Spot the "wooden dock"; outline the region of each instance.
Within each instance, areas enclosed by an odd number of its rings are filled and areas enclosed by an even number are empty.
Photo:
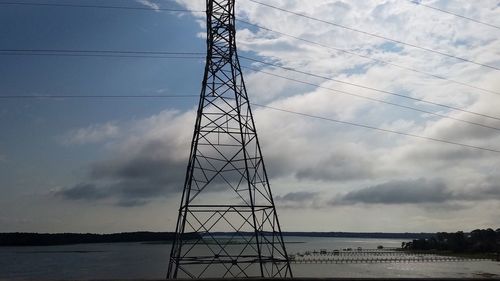
[[[361,263],[414,263],[421,262],[419,263],[430,262],[449,262],[482,261],[486,261],[490,259],[465,258],[459,257],[437,256],[427,256],[423,257],[413,256],[403,256],[399,257],[375,257],[343,258],[308,258],[304,259],[300,258],[291,260],[292,263],[303,264],[319,264],[323,263],[328,264],[338,264]]]
[[[386,250],[373,249],[369,250],[358,250],[338,251],[340,250],[328,251],[324,250],[318,251],[307,251],[303,253],[299,253],[290,256],[290,262],[298,264],[335,264],[370,263],[415,263],[438,262],[464,262],[487,261],[491,259],[483,258],[472,258],[452,256],[438,255],[426,252],[413,252],[398,250]]]

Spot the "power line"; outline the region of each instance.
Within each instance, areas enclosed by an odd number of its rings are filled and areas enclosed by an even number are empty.
[[[91,98],[148,98],[182,98],[195,97],[199,97],[199,95],[0,95],[0,99],[46,99],[69,98],[84,99]]]
[[[148,54],[163,55],[204,55],[204,52],[179,52],[157,51],[132,51],[110,50],[92,50],[86,49],[88,50],[66,49],[0,49],[0,52],[47,52],[70,53],[99,53],[122,54],[145,54],[150,53]]]
[[[254,0],[248,0],[248,1],[270,8],[291,14],[298,16],[315,21],[331,25],[337,27],[352,31],[374,37],[385,40],[404,45],[419,49],[437,54],[473,64],[484,67],[496,70],[500,70],[500,68],[495,66],[490,65],[478,62],[468,59],[450,54],[436,50],[410,43],[390,38],[347,26],[325,20],[310,16],[306,14],[301,13],[292,11],[282,8]]]
[[[259,70],[246,66],[241,67],[252,70],[258,72],[277,77],[291,81],[308,85],[313,86],[333,92],[351,96],[372,101],[389,105],[406,109],[420,112],[460,122],[495,130],[500,131],[500,128],[487,125],[454,117],[433,112],[412,107],[394,103],[361,95],[331,88],[308,82],[296,79],[291,78],[284,76]]]
[[[500,70],[500,68],[453,55],[432,49],[405,42],[399,40],[393,39],[372,33],[335,23],[320,19],[300,13],[291,11],[268,4],[263,3],[253,0],[247,0],[270,8],[271,8],[313,20],[332,25],[337,27],[342,28],[389,41],[431,52],[466,62],[489,68],[497,70]],[[134,10],[157,11],[180,12],[184,12],[203,13],[206,11],[197,10],[181,9],[161,8],[153,9],[155,8],[137,7],[114,6],[92,5],[68,4],[42,3],[20,2],[0,2],[0,5],[13,5],[36,6],[66,7],[81,8],[90,8],[113,9]]]
[[[158,8],[136,7],[116,6],[100,5],[92,5],[70,4],[48,3],[19,2],[0,2],[0,5],[9,5],[30,6],[34,6],[57,7],[80,8],[88,8],[107,9],[111,9],[134,10],[155,11],[178,12],[187,12],[200,13],[204,13],[205,11],[194,10],[184,9],[162,8]]]
[[[480,21],[466,16],[455,13],[442,9],[429,5],[421,3],[421,1],[413,0],[407,0],[410,2],[418,6],[426,7],[427,8],[458,17],[464,19],[483,25],[498,29],[500,29],[500,27],[495,25]]]
[[[298,37],[264,27],[239,19],[237,21],[266,30],[285,36],[326,48],[350,54],[381,63],[382,63],[411,71],[417,73],[427,75],[439,79],[465,86],[482,91],[498,95],[500,95],[500,93],[465,83],[422,71],[390,62],[378,59],[341,49],[329,46],[309,40]],[[7,2],[0,2],[0,4],[38,6],[56,6],[67,7],[90,8],[120,9],[155,11],[155,9],[142,7],[134,7],[112,6],[88,5],[58,4],[46,3]],[[192,10],[186,9],[185,10],[179,9],[159,9],[162,10],[169,11],[192,12],[205,12],[203,11]],[[152,56],[152,58],[168,58],[166,57],[156,57]],[[115,56],[118,57],[132,57],[130,56]]]
[[[117,58],[149,58],[172,59],[204,59],[200,55],[199,57],[195,56],[164,56],[142,55],[119,55],[97,54],[62,54],[48,53],[44,54],[36,53],[27,54],[5,53],[0,53],[1,56],[7,56],[5,55],[16,56],[47,56],[70,57],[94,57]]]
[[[286,113],[288,113],[321,120],[333,122],[342,124],[374,130],[395,134],[432,141],[464,147],[497,153],[500,153],[500,150],[493,149],[460,143],[447,140],[430,137],[424,136],[408,133],[387,129],[357,123],[353,122],[344,121],[331,118],[314,115],[290,110],[281,108],[258,104],[252,103],[252,105],[269,109]]]
[[[336,82],[356,87],[374,91],[390,95],[412,100],[429,104],[467,113],[489,118],[497,120],[500,120],[500,117],[497,117],[467,110],[456,107],[443,104],[409,96],[404,95],[393,92],[388,91],[375,88],[341,80],[336,79],[300,70],[271,63],[256,59],[243,56],[239,56],[240,58],[260,63],[274,67],[302,74],[309,76],[327,80]]]
[[[376,127],[358,123],[339,120],[331,118],[314,115],[271,106],[252,103],[252,105],[276,111],[317,119],[358,127],[380,131],[395,134],[416,138],[453,145],[496,153],[500,153],[500,150],[465,144],[442,139],[429,137],[408,133]],[[42,98],[47,98],[51,99],[60,98],[81,98],[83,97],[90,98],[142,98],[153,97],[158,98],[177,97],[181,98],[190,97],[200,97],[197,95],[144,95],[146,96],[138,95],[109,95],[105,96],[97,95],[86,96],[76,95],[27,95],[17,96],[11,95],[13,96],[0,96],[0,98],[4,97],[15,98],[33,98],[37,99]]]
[[[500,92],[493,91],[466,83],[455,80],[438,75],[419,70],[409,67],[394,63],[389,61],[378,59],[365,55],[360,54],[355,52],[339,48],[334,47],[314,41],[310,40],[300,37],[289,34],[259,25],[251,23],[247,21],[239,19],[236,19],[236,21],[268,31],[287,37],[321,47],[322,48],[342,52],[348,54],[357,56],[365,59],[384,64],[407,70],[412,72],[421,74],[438,79],[464,86],[492,94],[500,95]]]
[[[6,49],[0,49],[0,56],[50,56],[73,57],[99,57],[122,58],[149,58],[172,59],[204,59],[203,53],[191,52],[157,52],[125,51],[97,50],[78,50],[56,49],[32,49],[28,50]]]
[[[0,49],[0,55],[29,55],[52,56],[68,56],[85,57],[89,56],[96,57],[153,58],[194,59],[202,59],[201,52],[169,52],[139,51],[96,50],[81,50],[59,49],[26,49],[22,50],[10,49]],[[454,107],[429,101],[378,89],[336,79],[279,65],[251,58],[244,56],[240,56],[240,58],[256,62],[294,72],[314,77],[332,81],[388,94],[420,102],[426,103],[472,114],[493,119],[500,120],[500,118],[459,108]],[[281,78],[321,88],[327,89],[349,95],[391,105],[434,115],[445,118],[449,118],[457,121],[492,129],[498,130],[499,128],[493,127],[470,121],[465,120],[411,107],[385,101],[356,94],[329,88],[323,86],[278,75],[246,67],[252,70],[275,76]],[[168,56],[170,55],[183,55],[181,56]],[[190,56],[192,55],[200,55],[198,56]]]

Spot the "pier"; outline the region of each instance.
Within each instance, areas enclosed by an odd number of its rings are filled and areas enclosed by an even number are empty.
[[[290,256],[290,262],[298,264],[338,264],[361,263],[396,263],[441,262],[457,262],[486,261],[491,259],[483,258],[474,258],[453,256],[439,255],[423,252],[413,252],[398,250],[386,250],[371,249],[367,250],[338,250],[328,251],[324,250],[316,251],[307,251],[303,253],[299,253]]]

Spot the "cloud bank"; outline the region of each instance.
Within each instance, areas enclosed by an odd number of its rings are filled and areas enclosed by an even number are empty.
[[[346,126],[284,113],[265,108],[253,108],[264,156],[278,206],[302,206],[302,208],[286,208],[285,217],[292,218],[302,212],[317,216],[328,216],[320,212],[334,208],[339,213],[333,218],[344,223],[342,209],[354,214],[365,213],[368,226],[370,217],[385,217],[404,224],[409,220],[398,216],[405,213],[418,227],[431,226],[450,217],[453,209],[442,206],[462,206],[464,211],[454,224],[473,222],[476,217],[489,218],[480,222],[500,222],[493,214],[499,199],[498,170],[500,158],[494,153]],[[336,93],[324,88],[330,88],[419,108],[452,117],[500,128],[498,119],[471,114],[464,111],[480,112],[490,116],[497,116],[500,100],[499,96],[476,89],[331,49],[327,49],[266,30],[238,24],[239,51],[273,63],[310,71],[327,77],[465,109],[460,111],[398,98],[384,93],[296,73],[242,60],[243,65],[323,86],[314,87],[248,70],[245,74],[250,100],[270,106],[434,138],[499,149],[500,137],[498,131]],[[166,110],[143,120],[123,121],[118,124],[95,124],[85,128],[76,129],[68,134],[68,144],[101,143],[107,145],[109,154],[89,165],[87,180],[62,189],[57,195],[69,200],[105,201],[124,206],[143,205],[159,198],[177,197],[182,187],[194,120],[194,109],[184,112]],[[439,15],[404,1],[276,1],[267,3],[373,33],[493,65],[500,64],[500,40],[495,31],[458,18]],[[440,56],[409,47],[297,17],[242,0],[237,6],[237,16],[247,21],[335,48],[404,66],[494,91],[500,91],[500,83],[494,70]],[[484,1],[479,5],[446,1],[430,2],[438,7],[492,22],[499,18],[500,10],[494,1]],[[176,0],[179,4],[194,10],[205,9],[198,1]],[[381,211],[369,213],[371,206],[377,206]],[[404,210],[409,206],[415,207],[409,215]]]

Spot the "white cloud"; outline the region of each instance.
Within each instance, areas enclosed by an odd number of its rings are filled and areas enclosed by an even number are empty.
[[[153,10],[157,10],[161,7],[158,4],[153,2],[154,1],[148,0],[136,0],[137,2],[153,9]]]
[[[492,192],[497,188],[491,184],[500,161],[496,154],[452,145],[427,141],[287,114],[264,108],[254,108],[255,118],[267,167],[278,202],[314,199],[314,204],[304,204],[308,210],[287,208],[281,216],[288,229],[299,227],[321,230],[380,230],[380,226],[390,222],[396,230],[459,228],[479,217],[486,219],[472,225],[500,222],[493,216],[497,199],[477,201],[472,207],[464,203],[460,215],[445,226],[439,226],[456,213],[451,203],[444,208],[440,203],[448,203],[447,195]],[[240,51],[252,51],[264,60],[301,69],[348,82],[450,105],[472,111],[495,115],[500,105],[500,97],[456,84],[340,52],[328,50],[267,31],[242,26],[238,36]],[[264,2],[389,37],[493,65],[500,63],[500,40],[495,31],[458,18],[440,15],[405,1],[266,1]],[[499,149],[500,135],[497,131],[427,115],[295,83],[256,72],[249,72],[246,78],[248,91],[252,101],[286,109],[457,142]],[[96,126],[74,131],[70,143],[83,143],[105,141],[119,132],[124,138],[112,144],[109,158],[92,166],[104,172],[97,179],[122,183],[126,181],[125,189],[116,189],[123,200],[127,194],[143,194],[126,184],[160,182],[163,189],[148,189],[145,195],[172,192],[166,185],[174,182],[167,168],[174,170],[183,176],[194,122],[194,111],[179,112],[168,110],[142,120],[125,122],[110,130]],[[322,44],[355,52],[499,92],[500,86],[496,71],[405,46],[396,46],[379,39],[355,33],[266,8],[247,1],[239,1],[237,5],[238,17],[263,26],[318,42]],[[393,197],[390,206],[378,206],[376,210],[369,206],[337,205],[334,215],[324,203],[343,194],[367,195],[366,187],[377,186],[390,190],[403,191],[393,184],[406,185],[405,196],[421,195],[419,189],[440,191],[441,197],[409,208],[400,206]],[[353,93],[419,108],[500,128],[500,121],[394,97],[388,94],[309,77],[265,66],[266,71]],[[446,9],[472,15],[477,19],[492,22],[500,17],[500,9],[492,9],[496,1],[484,1],[479,5],[441,1]],[[205,9],[200,1],[176,0],[189,9]],[[330,221],[331,225],[319,225],[307,219],[306,214]],[[461,201],[477,200],[463,195]],[[177,191],[183,181],[175,179]],[[360,217],[359,223],[347,218]],[[434,178],[439,185],[433,189]],[[131,169],[137,166],[150,169]],[[242,65],[251,65],[243,59]],[[204,20],[197,12],[198,20]]]
[[[120,132],[120,130],[117,124],[113,122],[109,122],[102,124],[95,124],[84,128],[80,128],[72,130],[66,133],[60,137],[61,142],[67,145],[72,145],[76,144],[79,145],[97,143],[106,141],[114,138],[118,136]]]

